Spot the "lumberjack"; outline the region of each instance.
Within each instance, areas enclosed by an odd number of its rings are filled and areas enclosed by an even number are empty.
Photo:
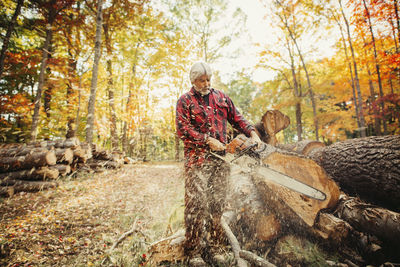
[[[213,266],[218,257],[220,247],[225,241],[224,233],[220,223],[220,219],[224,209],[229,172],[229,166],[222,160],[214,156],[209,152],[224,154],[227,137],[227,121],[240,132],[251,138],[251,142],[258,144],[262,143],[254,128],[239,112],[235,107],[232,101],[226,94],[210,87],[210,81],[212,74],[210,66],[203,62],[196,62],[190,70],[190,79],[193,86],[190,90],[179,98],[176,108],[176,121],[177,133],[184,143],[185,167],[185,210],[184,215],[186,235],[184,250],[191,266],[205,266],[205,261]]]

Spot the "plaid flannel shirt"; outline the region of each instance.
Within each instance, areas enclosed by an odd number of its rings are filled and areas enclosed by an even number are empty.
[[[201,165],[204,161],[206,155],[209,149],[206,143],[208,136],[215,138],[226,145],[227,139],[227,121],[235,128],[249,137],[254,128],[239,112],[235,107],[231,99],[225,94],[219,90],[211,89],[209,96],[209,105],[207,106],[202,96],[192,87],[190,91],[180,97],[177,103],[176,110],[176,123],[177,133],[184,143],[184,152],[186,160],[186,167],[190,167],[194,165]]]

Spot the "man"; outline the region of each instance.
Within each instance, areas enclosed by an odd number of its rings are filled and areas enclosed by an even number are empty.
[[[177,133],[184,143],[185,167],[185,210],[184,214],[186,233],[186,238],[184,246],[186,256],[190,259],[191,266],[204,266],[204,260],[213,265],[213,258],[225,241],[225,236],[219,221],[224,210],[226,193],[228,186],[229,166],[221,160],[214,156],[210,152],[223,154],[227,140],[227,121],[240,132],[251,138],[252,142],[261,143],[261,141],[256,133],[254,128],[238,111],[229,97],[222,92],[209,87],[212,74],[210,66],[203,62],[196,62],[190,70],[190,78],[192,85],[190,91],[180,97],[176,107],[176,121]]]

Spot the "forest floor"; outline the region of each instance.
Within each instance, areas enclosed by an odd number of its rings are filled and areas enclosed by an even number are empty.
[[[20,193],[8,198],[0,198],[0,266],[135,266],[142,265],[148,257],[147,252],[149,244],[166,236],[172,231],[182,226],[184,187],[184,183],[182,175],[183,165],[176,163],[163,163],[159,164],[148,164],[126,165],[121,169],[99,173],[81,173],[76,178],[68,177],[59,180],[59,187],[54,190],[48,190],[35,193]],[[120,236],[131,229],[135,224],[135,232],[111,251],[111,247]]]

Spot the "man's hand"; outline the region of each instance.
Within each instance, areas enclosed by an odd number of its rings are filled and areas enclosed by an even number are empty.
[[[251,139],[251,143],[254,143],[252,144],[256,143],[259,149],[262,144],[263,143],[255,131],[252,131],[250,134],[251,138],[249,139]]]
[[[208,146],[209,146],[211,150],[216,151],[221,151],[225,150],[225,145],[218,140],[212,137],[208,137],[206,142]]]

